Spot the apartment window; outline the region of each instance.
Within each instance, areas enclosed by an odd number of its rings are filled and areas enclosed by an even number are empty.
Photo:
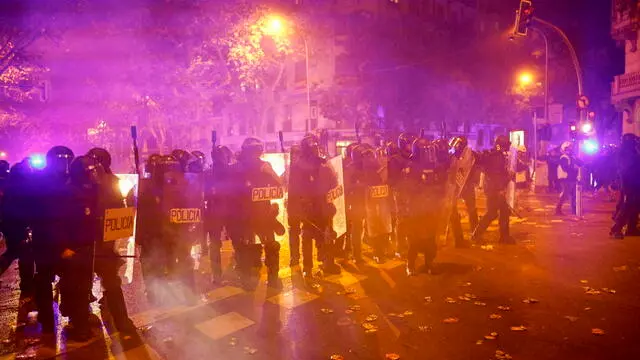
[[[342,76],[352,76],[356,75],[358,71],[357,67],[350,57],[345,54],[336,57],[335,62],[335,75],[339,77]]]

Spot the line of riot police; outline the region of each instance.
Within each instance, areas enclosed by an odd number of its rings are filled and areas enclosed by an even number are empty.
[[[96,300],[92,293],[94,272],[100,277],[104,290],[101,302],[104,324],[110,324],[123,335],[122,340],[138,340],[135,327],[128,316],[118,271],[122,262],[114,250],[112,243],[103,242],[102,226],[105,209],[122,207],[123,203],[116,176],[110,171],[111,157],[105,149],[94,148],[85,155],[76,157],[68,147],[56,146],[47,151],[45,168],[40,170],[31,166],[29,158],[12,166],[3,184],[1,204],[1,229],[7,241],[7,250],[2,256],[3,272],[14,259],[19,259],[21,297],[28,303],[33,298],[38,315],[37,320],[41,325],[43,334],[51,334],[55,331],[53,283],[59,276],[60,313],[69,318],[69,325],[66,330],[68,339],[84,341],[93,336],[90,320],[91,315],[89,304]]]
[[[472,242],[483,244],[482,234],[493,220],[500,217],[500,242],[510,244],[514,241],[509,235],[509,217],[511,209],[507,203],[507,185],[515,176],[509,167],[509,150],[511,145],[507,136],[501,136],[497,138],[493,149],[480,153],[472,152],[465,137],[455,137],[449,142],[443,139],[429,140],[410,133],[403,133],[394,141],[388,142],[384,147],[376,148],[368,144],[354,143],[347,147],[344,171],[347,208],[348,232],[341,245],[341,252],[344,257],[351,258],[358,264],[364,263],[362,256],[362,242],[366,238],[373,251],[373,260],[379,264],[392,256],[406,259],[408,275],[431,271],[438,245],[437,238],[446,236],[447,228],[451,228],[457,247],[466,247],[470,245],[463,237],[460,215],[457,210],[457,198],[464,200],[468,211]],[[487,213],[479,220],[477,215],[475,189],[478,184],[481,172],[485,173],[484,189],[487,195]],[[416,268],[417,255],[424,254],[424,266]]]

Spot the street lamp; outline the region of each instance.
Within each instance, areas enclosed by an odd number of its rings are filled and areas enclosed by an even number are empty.
[[[299,35],[303,41],[304,44],[305,58],[306,92],[307,102],[307,108],[308,112],[305,124],[305,132],[310,132],[310,120],[312,115],[310,91],[309,68],[309,49],[308,42],[305,36],[299,33]],[[286,36],[286,27],[285,20],[281,17],[277,15],[272,15],[267,20],[264,31],[267,35],[276,37],[277,36]]]
[[[533,75],[531,73],[527,72],[523,72],[518,76],[518,80],[520,84],[520,85],[525,86],[531,85],[533,83],[534,79]]]

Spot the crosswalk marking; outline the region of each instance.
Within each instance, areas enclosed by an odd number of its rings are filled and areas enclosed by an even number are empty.
[[[267,300],[272,302],[288,309],[293,309],[301,305],[318,298],[320,296],[295,288],[291,290],[272,297]]]
[[[197,324],[194,326],[205,335],[214,340],[218,340],[226,336],[253,325],[255,324],[255,322],[243,316],[236,312],[231,312]]]
[[[207,300],[208,303],[212,303],[218,301],[237,295],[245,293],[243,289],[237,287],[229,286],[225,286],[223,287],[217,288],[211,291],[206,294]]]

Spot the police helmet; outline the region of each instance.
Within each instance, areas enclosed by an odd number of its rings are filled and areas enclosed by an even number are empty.
[[[359,144],[351,149],[351,161],[355,164],[360,165],[362,164],[363,156],[364,151],[367,149],[360,144]]]
[[[233,153],[228,147],[221,145],[217,145],[212,152],[212,160],[213,166],[225,166],[229,165],[232,161],[233,157]]]
[[[102,148],[97,148],[97,147],[89,150],[86,155],[90,157],[95,159],[97,162],[101,164],[105,171],[111,173],[111,165],[112,161],[110,153],[106,149]]]
[[[246,159],[259,159],[264,152],[264,143],[260,139],[253,137],[247,137],[243,142],[241,148],[240,156]]]
[[[386,153],[388,157],[394,156],[401,153],[397,143],[392,141],[388,141],[386,145]]]
[[[192,156],[190,153],[184,150],[180,149],[176,149],[171,152],[171,156],[179,163],[183,170],[186,170],[188,166],[190,160]]]
[[[573,143],[569,141],[566,141],[561,144],[560,148],[563,153],[567,153],[572,151],[573,145]]]
[[[435,166],[436,160],[435,146],[427,139],[423,138],[417,138],[412,145],[411,160],[416,162],[424,166],[428,166],[432,167]]]
[[[460,156],[465,149],[466,149],[468,145],[468,141],[466,137],[464,136],[456,136],[458,137],[453,137],[449,142],[449,147],[451,152],[457,156]]]
[[[438,139],[437,139],[432,142],[434,146],[438,162],[444,162],[448,161],[449,157],[449,152],[448,154],[449,147],[448,143],[446,139],[440,138]]]
[[[508,136],[506,135],[498,135],[495,140],[494,143],[494,147],[496,150],[504,152],[509,150],[511,146],[511,142]]]
[[[292,162],[292,163],[298,160],[301,156],[301,146],[297,144],[295,144],[291,146],[289,151],[290,153],[290,162]]]
[[[204,166],[206,162],[206,158],[205,154],[201,151],[195,150],[197,151],[192,151],[191,154],[194,158]]]
[[[317,136],[312,134],[306,134],[301,141],[300,145],[301,151],[301,155],[307,157],[318,157],[320,154],[320,149],[319,140]]]
[[[29,176],[32,172],[32,169],[30,163],[28,159],[17,163],[11,166],[9,174],[9,178],[16,179],[24,179]]]
[[[636,146],[637,142],[638,142],[638,138],[635,134],[631,133],[626,133],[622,136],[621,141],[621,147],[624,148],[628,148]]]
[[[351,143],[346,147],[345,152],[345,157],[349,159],[353,158],[352,157],[353,149],[359,145],[358,143]]]
[[[72,150],[65,146],[54,146],[47,152],[46,157],[46,166],[49,170],[65,175],[69,173],[69,167],[74,157],[74,154]]]
[[[402,155],[407,157],[412,154],[412,152],[413,148],[412,148],[414,141],[418,138],[415,134],[411,133],[401,133],[398,138],[397,144],[400,152]]]
[[[69,177],[72,183],[79,185],[95,184],[99,182],[100,174],[104,169],[100,163],[94,158],[87,156],[79,156],[72,161],[69,167]]]
[[[158,165],[160,169],[161,169],[163,173],[170,172],[183,172],[184,169],[181,163],[172,155],[162,155],[159,160]]]
[[[8,161],[4,160],[0,160],[0,178],[4,178],[5,177],[9,174],[11,167]]]

